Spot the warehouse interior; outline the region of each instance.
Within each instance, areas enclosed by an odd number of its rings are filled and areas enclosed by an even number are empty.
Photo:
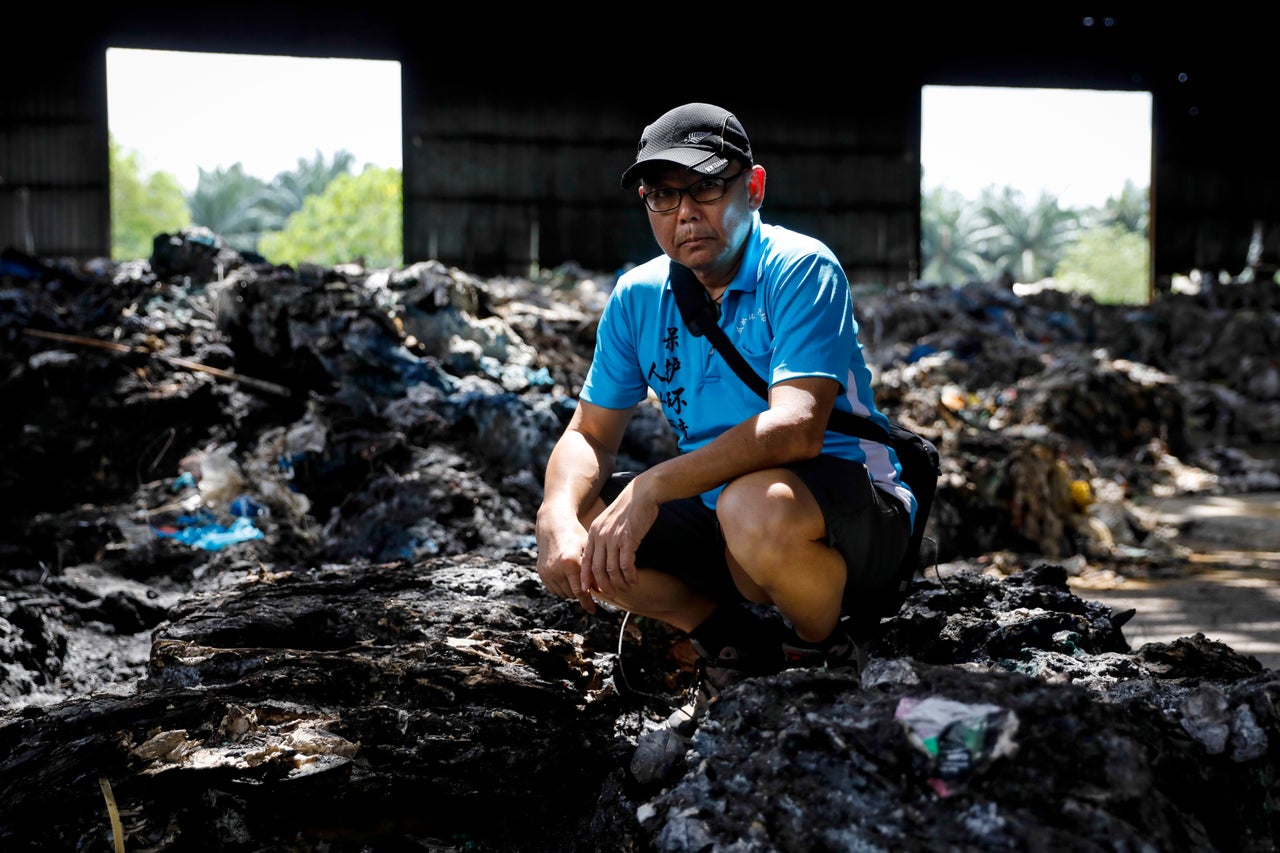
[[[1267,15],[891,9],[700,10],[663,23],[649,10],[573,6],[429,10],[373,3],[171,5],[23,10],[0,55],[0,368],[6,455],[0,486],[15,505],[0,529],[0,849],[470,851],[537,853],[854,849],[1271,849],[1280,829],[1277,805],[1280,527],[1280,288],[1267,281],[1280,256],[1280,176],[1269,112],[1277,82]],[[635,762],[696,679],[696,649],[658,622],[555,598],[537,581],[535,520],[546,462],[584,381],[613,269],[654,249],[617,177],[640,126],[679,99],[733,104],[769,165],[771,219],[821,234],[860,285],[855,310],[880,406],[939,444],[944,468],[926,532],[934,548],[902,611],[885,621],[864,674],[789,669],[724,694],[690,748]],[[259,263],[197,234],[167,235],[150,258],[102,264],[110,243],[106,50],[111,47],[392,60],[402,67],[405,264],[400,268]],[[1152,100],[1150,238],[1153,291],[1196,269],[1224,285],[1127,306],[1051,288],[1020,292],[996,280],[913,287],[920,266],[921,88],[932,84],[1149,91]],[[619,456],[634,470],[674,452],[668,421],[649,403],[639,406]],[[212,125],[255,131],[214,80],[192,80],[183,105],[202,104]],[[524,277],[534,259],[556,276]]]

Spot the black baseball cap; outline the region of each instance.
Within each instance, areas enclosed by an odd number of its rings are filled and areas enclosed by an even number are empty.
[[[734,115],[721,107],[704,103],[689,103],[670,110],[645,128],[638,144],[636,160],[624,173],[621,180],[622,188],[628,189],[636,185],[649,165],[656,162],[672,163],[708,176],[717,175],[725,169],[732,158],[738,158],[749,164],[753,164],[749,140],[741,124]]]

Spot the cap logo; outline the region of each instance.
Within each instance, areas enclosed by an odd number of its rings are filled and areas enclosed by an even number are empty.
[[[644,170],[653,170],[652,163],[667,162],[707,175],[718,174],[735,158],[751,163],[752,159],[750,144],[740,124],[732,113],[709,104],[691,103],[668,111],[645,128],[636,147],[637,158],[623,174],[621,183],[624,188],[630,188],[640,179]]]

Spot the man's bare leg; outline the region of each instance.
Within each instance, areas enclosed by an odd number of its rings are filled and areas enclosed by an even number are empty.
[[[838,624],[847,573],[843,557],[825,543],[826,531],[821,509],[804,483],[789,471],[774,469],[746,475],[728,485],[718,500],[718,516],[729,550],[729,564],[739,588],[751,602],[774,605],[790,621],[799,638],[807,642],[821,642],[830,636]]]
[[[716,606],[715,602],[696,592],[681,580],[669,574],[651,569],[637,569],[638,581],[624,593],[607,597],[598,592],[593,593],[595,598],[637,615],[656,619],[687,633],[691,632],[709,616]]]

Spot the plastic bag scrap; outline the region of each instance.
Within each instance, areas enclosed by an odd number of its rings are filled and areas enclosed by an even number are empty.
[[[957,793],[965,778],[984,769],[995,759],[1012,755],[1018,750],[1014,739],[1018,726],[1017,716],[1010,710],[991,704],[969,704],[938,697],[919,699],[905,697],[898,702],[895,717],[904,728],[911,743],[929,757],[932,774],[927,782],[942,798]]]
[[[210,513],[203,511],[193,515],[183,515],[177,519],[179,526],[170,525],[154,526],[153,530],[158,537],[174,539],[189,545],[210,551],[217,551],[230,545],[245,541],[264,538],[264,532],[255,526],[252,518],[242,515],[235,517],[228,527],[218,523]]]
[[[246,487],[246,481],[240,466],[231,456],[237,445],[233,443],[206,451],[197,457],[199,468],[198,487],[206,502],[212,507],[226,507]]]

